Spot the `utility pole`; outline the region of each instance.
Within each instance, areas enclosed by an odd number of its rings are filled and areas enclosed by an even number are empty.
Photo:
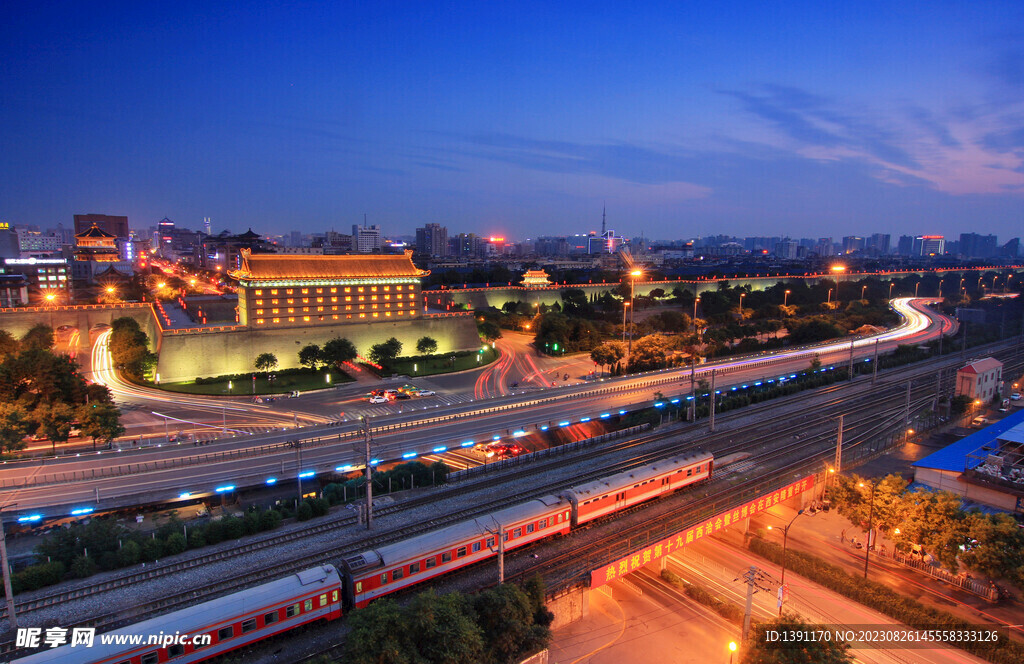
[[[12,589],[11,574],[8,558],[5,539],[4,525],[2,519],[2,511],[0,511],[0,563],[3,567],[3,582],[6,600],[8,620],[10,629],[16,632],[18,628],[17,616],[15,611],[14,594]],[[9,507],[12,505],[8,504],[3,507]]]
[[[696,358],[691,355],[691,375],[690,373],[691,391],[690,395],[691,397],[689,410],[690,414],[689,421],[695,421],[695,410],[696,406],[695,387],[695,370]]]
[[[710,427],[710,431],[714,433],[715,427],[716,384],[716,369],[712,369],[711,374],[711,379],[709,399],[710,407],[709,413],[710,413],[709,421]]]
[[[843,435],[844,421],[844,417],[841,413],[838,417],[837,439],[835,456],[834,469],[835,474],[837,475],[841,472]]]
[[[854,377],[854,342],[852,339],[850,344],[849,365],[849,381],[853,381]]]
[[[911,393],[911,382],[908,380],[906,392],[905,415],[905,428],[909,427],[910,421]]]
[[[876,339],[874,349],[873,367],[872,380],[872,385],[875,385],[877,380],[878,362],[879,341],[880,340]]]
[[[498,584],[501,585],[504,583],[504,537],[503,526],[495,520],[495,528],[491,528],[486,526],[481,526],[486,532],[497,539],[498,578]],[[493,552],[495,552],[494,547],[487,547]]]
[[[367,485],[366,496],[367,501],[366,508],[366,517],[367,515],[366,525],[368,530],[372,529],[372,458],[370,452],[370,434],[369,417],[364,415],[363,420],[364,438],[366,465],[366,487]]]
[[[301,504],[303,499],[302,484],[302,476],[303,472],[302,467],[301,440],[295,440],[291,442],[296,451],[296,469],[298,493],[298,500],[296,504],[296,510]]]
[[[756,591],[759,572],[757,566],[751,566],[742,576],[747,585],[747,591],[744,617],[742,635],[742,640],[746,641],[750,629],[753,595]]]

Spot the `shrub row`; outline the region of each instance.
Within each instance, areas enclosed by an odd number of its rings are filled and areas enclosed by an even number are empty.
[[[887,586],[870,580],[851,576],[840,568],[808,554],[790,549],[787,553],[787,568],[792,572],[803,576],[829,589],[914,628],[929,629],[974,630],[977,626],[946,612],[924,605],[917,601],[899,594]],[[1010,640],[1003,635],[999,642],[963,642],[955,645],[995,664],[1015,664],[1024,661],[1024,644]],[[752,552],[778,564],[782,556],[782,546],[755,537],[750,539],[748,546]]]

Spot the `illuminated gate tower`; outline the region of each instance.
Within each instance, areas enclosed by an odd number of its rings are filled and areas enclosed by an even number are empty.
[[[412,250],[400,255],[300,255],[254,254],[243,248],[241,269],[232,274],[239,280],[239,323],[257,329],[335,325],[342,323],[366,323],[415,319],[421,306],[421,279],[430,272],[418,269],[411,260]]]

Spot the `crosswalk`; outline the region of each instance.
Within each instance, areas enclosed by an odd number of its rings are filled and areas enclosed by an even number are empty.
[[[468,394],[447,393],[439,394],[432,397],[424,397],[407,400],[393,401],[387,404],[372,404],[365,402],[354,407],[346,414],[355,417],[362,415],[373,417],[426,411],[447,406],[468,403],[473,400],[472,395]]]

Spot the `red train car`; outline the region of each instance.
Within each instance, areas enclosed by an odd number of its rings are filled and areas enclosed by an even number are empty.
[[[167,662],[186,664],[200,662],[316,620],[341,618],[341,577],[332,565],[322,565],[272,582],[148,620],[95,637],[92,647],[66,645],[46,650],[15,661],[13,664],[160,664]],[[173,643],[163,643],[163,637],[170,638],[177,634],[179,638]],[[141,637],[141,642],[132,643],[133,637]]]
[[[710,477],[714,460],[712,454],[704,453],[673,458],[572,488],[561,494],[573,505],[573,527],[651,499],[667,494],[686,486]]]
[[[362,552],[344,559],[346,590],[353,606],[360,609],[380,597],[496,555],[498,549],[495,534],[502,530],[507,551],[550,536],[569,533],[572,509],[568,501],[556,496],[546,496],[522,504],[500,510],[480,518],[459,523],[402,541]]]

